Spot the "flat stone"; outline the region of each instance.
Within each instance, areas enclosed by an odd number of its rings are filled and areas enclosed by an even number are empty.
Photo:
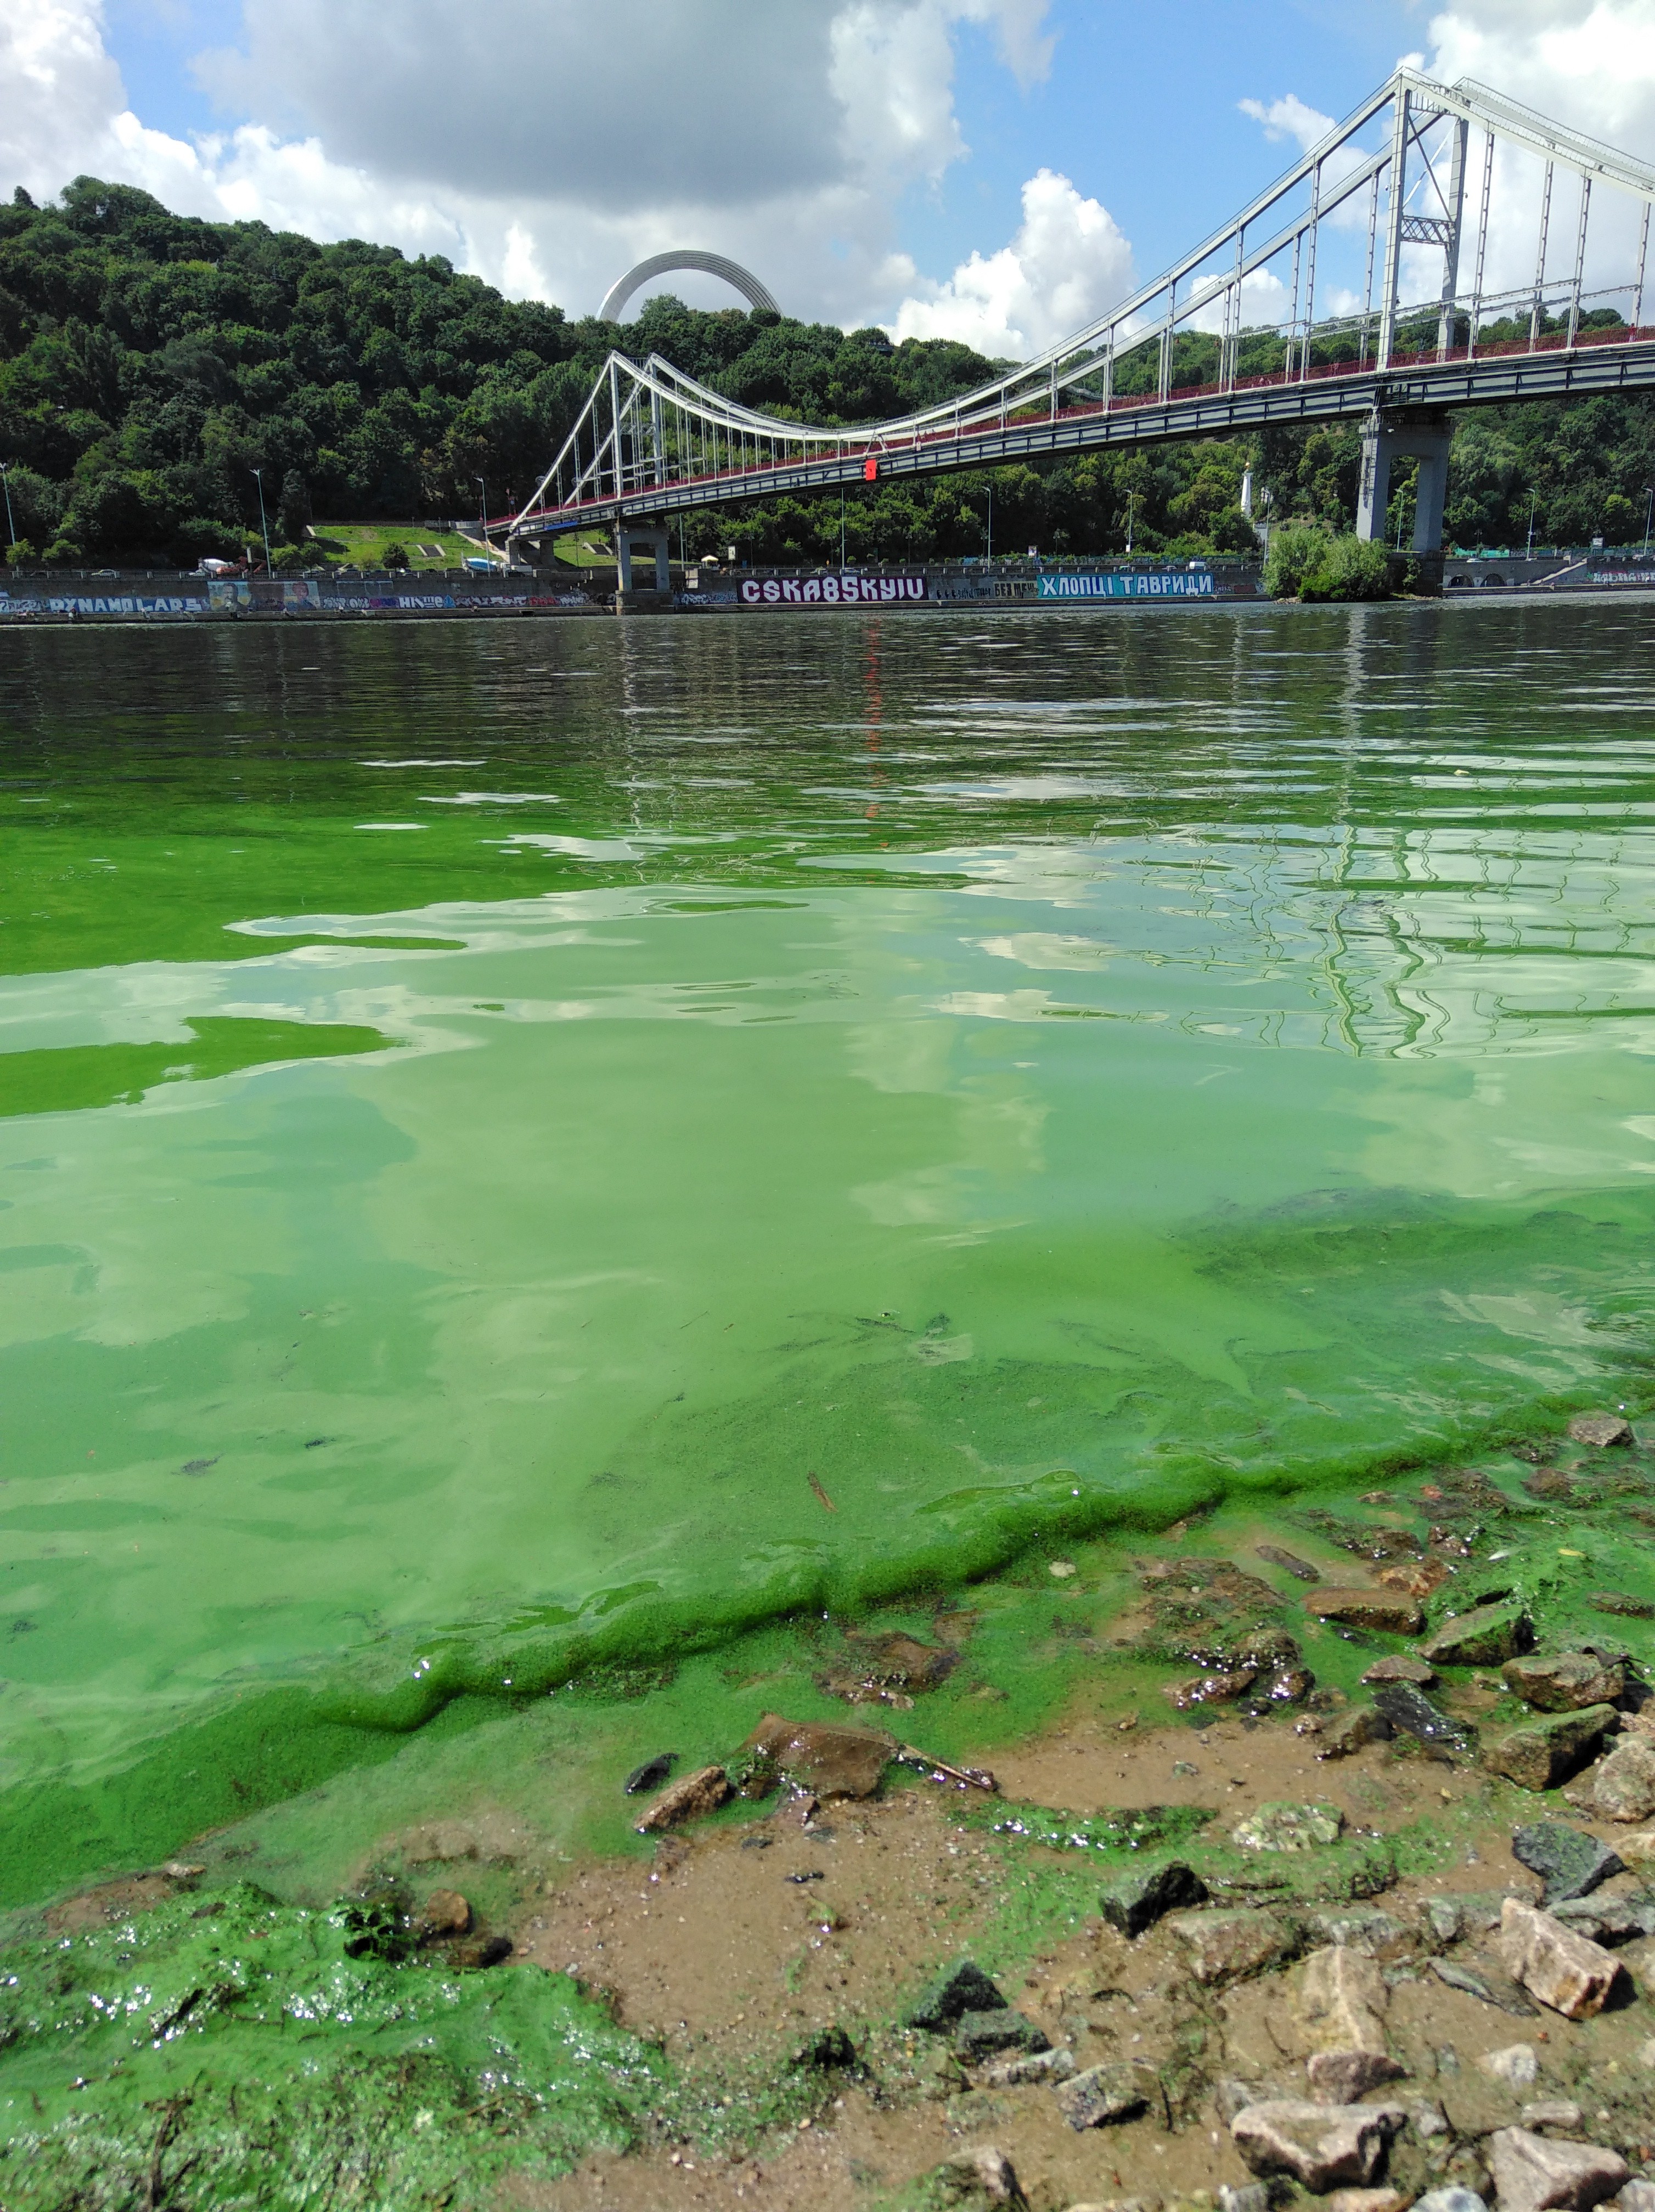
[[[1569,2132],[1578,2131],[1584,2124],[1584,2113],[1579,2105],[1562,2100],[1546,2100],[1530,2103],[1522,2107],[1520,2118],[1523,2127],[1533,2130],[1555,2126]]]
[[[1299,1580],[1309,1583],[1316,1583],[1321,1580],[1320,1571],[1299,1557],[1274,1544],[1263,1543],[1255,1547],[1257,1556],[1282,1569]]]
[[[1518,1985],[1494,1974],[1480,1974],[1457,1962],[1439,1958],[1432,1960],[1433,1972],[1445,1985],[1473,1996],[1480,2001],[1516,2017],[1540,2017],[1540,2009]]]
[[[1364,2051],[1383,2052],[1385,2047],[1383,2017],[1388,2008],[1390,1994],[1378,1966],[1372,1959],[1343,1946],[1328,1946],[1312,1952],[1301,1964],[1292,1981],[1291,2005],[1300,2028],[1318,2050],[1331,2051]]]
[[[1360,2049],[1314,2052],[1306,2062],[1306,2076],[1317,2100],[1332,2106],[1353,2105],[1374,2089],[1405,2077],[1408,2069],[1386,2052]]]
[[[1376,1569],[1376,1578],[1388,1588],[1419,1599],[1431,1595],[1449,1578],[1450,1569],[1442,1559],[1433,1556],[1392,1561]]]
[[[1542,1903],[1549,1907],[1561,1901],[1584,1898],[1606,1881],[1626,1870],[1623,1861],[1596,1838],[1559,1822],[1538,1822],[1518,1828],[1512,1836],[1512,1850],[1518,1862],[1542,1876],[1545,1885]]]
[[[1558,1786],[1593,1756],[1604,1735],[1617,1726],[1619,1717],[1614,1707],[1604,1705],[1536,1719],[1485,1743],[1482,1756],[1483,1766],[1530,1790],[1542,1790]]]
[[[1360,2105],[1342,2107],[1282,2100],[1248,2106],[1232,2123],[1231,2136],[1248,2167],[1257,2174],[1285,2173],[1317,2195],[1340,2186],[1369,2186],[1382,2166],[1390,2138],[1406,2119],[1401,2107]]]
[[[1475,2062],[1481,2070],[1511,2088],[1528,2087],[1536,2081],[1538,2069],[1538,2052],[1532,2044],[1524,2042],[1478,2055]]]
[[[1417,1601],[1407,1593],[1384,1589],[1320,1589],[1303,1601],[1306,1610],[1323,1619],[1351,1626],[1404,1635],[1418,1634],[1424,1626],[1424,1617]]]
[[[1604,1817],[1619,1821],[1634,1822],[1655,1814],[1655,1739],[1640,1734],[1630,1735],[1609,1754],[1593,1777],[1593,1802],[1595,1809]]]
[[[1233,1701],[1251,1688],[1257,1678],[1257,1668],[1245,1665],[1215,1670],[1162,1686],[1162,1692],[1179,1711],[1188,1711],[1203,1705]]]
[[[1620,1966],[1610,1953],[1567,1927],[1548,1913],[1508,1898],[1502,1912],[1501,1950],[1508,1972],[1543,2004],[1571,2019],[1585,2019],[1599,2011],[1619,1976]]]
[[[1316,1750],[1317,1758],[1322,1760],[1340,1759],[1352,1754],[1374,1742],[1391,1740],[1395,1733],[1393,1724],[1374,1705],[1350,1708],[1320,1732]]]
[[[1484,2198],[1476,2191],[1463,2186],[1449,2185],[1433,2189],[1416,2199],[1411,2212],[1488,2212]]]
[[[1102,1891],[1099,1900],[1100,1911],[1110,1924],[1129,1937],[1135,1937],[1159,1921],[1168,1911],[1206,1904],[1210,1894],[1206,1886],[1186,1863],[1170,1862],[1126,1875]]]
[[[1411,1654],[1387,1655],[1374,1662],[1364,1671],[1361,1679],[1364,1683],[1371,1685],[1401,1681],[1426,1686],[1437,1680],[1436,1671],[1427,1662]]]
[[[1071,2127],[1080,2131],[1134,2118],[1147,2110],[1152,2075],[1127,2061],[1102,2064],[1077,2074],[1057,2086],[1054,2093],[1060,2108]]]
[[[1014,2052],[997,2058],[983,2068],[978,2078],[985,2087],[1007,2087],[1044,2083],[1054,2085],[1071,2076],[1076,2069],[1073,2053],[1064,2047],[1027,2052]]]
[[[642,1834],[663,1832],[691,1819],[701,1816],[722,1806],[734,1794],[723,1766],[709,1765],[692,1772],[668,1788],[645,1812],[635,1826],[636,1832]]]
[[[1629,2168],[1616,2151],[1598,2147],[1555,2142],[1520,2128],[1496,2130],[1487,2138],[1486,2154],[1500,2212],[1547,2212],[1547,2208],[1568,2208],[1568,2212],[1583,2212],[1615,2193],[1629,2178]]]
[[[1275,1914],[1261,1910],[1204,1910],[1170,1914],[1164,1923],[1189,1950],[1192,1977],[1203,1986],[1214,1987],[1248,1978],[1287,1959],[1296,1947],[1294,1934],[1287,1923]]]
[[[1345,2189],[1334,2191],[1327,2200],[1328,2212],[1401,2212],[1409,2201],[1402,2191],[1388,2187],[1363,2189]]]
[[[1608,1411],[1578,1415],[1569,1421],[1567,1431],[1573,1441],[1597,1448],[1603,1449],[1630,1444],[1634,1441],[1632,1425],[1623,1415]]]
[[[1615,2202],[1619,2212],[1655,2212],[1655,2182],[1633,2179],[1623,2184]]]
[[[910,2009],[905,2020],[909,2027],[935,2033],[952,2025],[964,2014],[1007,2008],[1007,2001],[987,1974],[972,1962],[963,1960],[943,1974]]]
[[[1618,1699],[1625,1691],[1625,1668],[1617,1662],[1608,1662],[1585,1652],[1568,1652],[1553,1655],[1530,1655],[1510,1659],[1502,1665],[1501,1674],[1507,1687],[1533,1707],[1548,1711],[1573,1711]]]
[[[1616,1849],[1622,1857],[1630,1865],[1655,1868],[1655,1829],[1648,1829],[1617,1839]]]
[[[1586,1602],[1597,1610],[1613,1616],[1640,1619],[1655,1619],[1655,1604],[1629,1594],[1617,1591],[1603,1590],[1589,1594]]]
[[[1646,1893],[1609,1898],[1597,1895],[1558,1901],[1549,1907],[1563,1923],[1601,1945],[1616,1945],[1655,1936],[1655,1893]]]
[[[1378,1683],[1374,1689],[1374,1704],[1397,1731],[1412,1735],[1434,1750],[1470,1756],[1476,1747],[1473,1732],[1445,1714],[1409,1681]]]
[[[796,1723],[767,1713],[741,1747],[742,1751],[763,1757],[794,1785],[822,1796],[867,1796],[876,1790],[896,1748],[894,1739],[882,1732],[822,1723]]]
[[[964,2012],[957,2021],[953,2045],[958,2055],[969,2063],[1013,2051],[1035,2054],[1050,2049],[1050,2039],[1031,2020],[1002,2004],[996,2008]]]
[[[1239,1848],[1257,1850],[1300,1852],[1336,1842],[1342,1830],[1343,1816],[1337,1808],[1327,1803],[1272,1802],[1262,1804],[1231,1830],[1231,1841]]]
[[[1531,1620],[1521,1606],[1508,1602],[1481,1605],[1447,1621],[1420,1647],[1420,1656],[1433,1666],[1496,1666],[1530,1650],[1534,1639]]]
[[[1219,2212],[1270,2212],[1270,2197],[1268,2185],[1261,2181],[1238,2186],[1220,2185],[1218,2194]],[[1084,2208],[1074,2208],[1073,2212],[1084,2212]]]

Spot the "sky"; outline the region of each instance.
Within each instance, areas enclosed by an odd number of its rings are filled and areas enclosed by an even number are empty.
[[[339,6],[337,0],[0,0],[0,197],[19,184],[43,200],[82,173],[140,185],[179,210],[440,253],[508,291],[590,313],[615,279],[644,255],[680,246],[723,252],[754,271],[789,314],[903,335],[958,337],[993,356],[1026,357],[1100,314],[1223,222],[1406,58],[1449,82],[1467,73],[1647,160],[1655,160],[1655,0],[1204,0],[1178,9],[1120,0],[496,0],[467,9],[441,0]],[[659,283],[701,307],[733,301],[716,278],[675,274]]]

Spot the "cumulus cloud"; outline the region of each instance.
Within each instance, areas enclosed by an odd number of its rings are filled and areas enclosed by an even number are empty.
[[[690,245],[721,251],[755,269],[791,312],[853,324],[880,319],[916,280],[893,230],[904,192],[937,182],[966,153],[953,105],[954,41],[966,23],[990,34],[1004,65],[1026,87],[1050,68],[1046,0],[835,0],[825,7],[754,9],[747,0],[698,0],[693,8],[663,9],[657,0],[557,1],[458,14],[442,0],[401,0],[394,11],[337,7],[333,0],[286,0],[279,11],[245,5],[235,44],[198,58],[198,74],[240,125],[185,140],[148,127],[132,110],[103,39],[103,0],[0,0],[0,183],[21,182],[40,198],[81,172],[137,184],[188,213],[262,220],[326,239],[356,235],[448,257],[516,295],[534,294],[589,313],[617,276],[645,255]],[[675,276],[663,281],[699,304],[730,304],[716,279]]]
[[[1302,151],[1307,151],[1333,128],[1335,118],[1324,115],[1290,93],[1268,104],[1253,98],[1244,98],[1238,103],[1238,110],[1261,124],[1267,138],[1275,143],[1290,138],[1296,141]]]
[[[1083,198],[1068,177],[1044,168],[1022,187],[1023,222],[1012,242],[986,258],[975,252],[946,283],[928,287],[904,301],[892,329],[897,338],[948,337],[965,341],[989,356],[1025,357],[1098,319],[1134,289],[1135,276],[1131,247],[1106,209],[1095,198]]]

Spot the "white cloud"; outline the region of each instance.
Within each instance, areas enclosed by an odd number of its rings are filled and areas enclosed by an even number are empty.
[[[828,7],[753,9],[746,0],[708,0],[666,9],[655,0],[557,1],[457,13],[443,0],[401,0],[394,12],[306,0],[243,10],[240,46],[200,58],[202,79],[246,123],[187,141],[149,128],[132,112],[103,40],[103,0],[0,0],[0,188],[18,180],[43,198],[82,172],[139,185],[186,213],[255,219],[325,239],[355,235],[447,256],[515,295],[534,294],[589,313],[617,276],[647,254],[689,245],[725,252],[755,270],[790,312],[852,324],[876,319],[916,281],[894,234],[895,210],[911,185],[934,184],[966,153],[952,103],[953,40],[965,22],[991,32],[1004,65],[1026,86],[1050,67],[1046,0],[837,0]],[[730,304],[717,280],[674,276],[664,282],[697,303]]]
[[[1268,138],[1276,143],[1290,137],[1297,142],[1302,152],[1306,151],[1333,129],[1335,119],[1318,112],[1290,93],[1267,105],[1254,98],[1243,98],[1238,104],[1240,112],[1260,122]]]
[[[1131,247],[1109,213],[1095,198],[1083,198],[1069,179],[1044,167],[1022,187],[1023,222],[1013,241],[986,258],[975,252],[946,282],[904,300],[892,330],[897,338],[946,337],[964,341],[990,356],[1025,357],[1091,323],[1133,290],[1135,279]]]

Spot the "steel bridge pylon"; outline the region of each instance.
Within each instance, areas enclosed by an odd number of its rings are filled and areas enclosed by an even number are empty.
[[[654,355],[641,363],[611,351],[558,453],[520,513],[497,520],[512,545],[570,528],[664,519],[709,507],[1183,438],[1245,434],[1267,427],[1342,420],[1365,424],[1363,535],[1382,536],[1390,459],[1409,453],[1422,462],[1414,544],[1426,552],[1439,545],[1448,411],[1516,399],[1655,387],[1655,329],[1644,323],[1655,168],[1465,79],[1451,88],[1402,68],[1230,222],[1098,321],[1009,373],[958,398],[884,422],[830,426],[787,420],[739,404]]]

